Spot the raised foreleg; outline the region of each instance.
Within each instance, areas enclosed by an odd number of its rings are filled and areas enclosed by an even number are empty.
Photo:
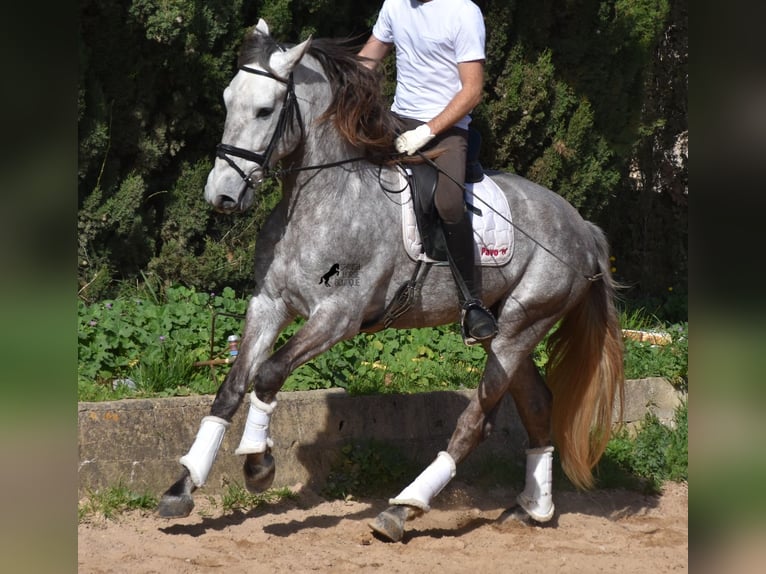
[[[277,405],[276,396],[286,379],[293,370],[325,351],[338,342],[356,334],[359,329],[359,319],[348,315],[342,315],[337,307],[328,305],[312,314],[305,324],[293,337],[262,364],[254,378],[254,389],[250,396],[250,407],[242,439],[235,453],[245,455],[243,470],[247,489],[252,492],[261,492],[270,486],[275,475],[275,462],[271,454],[272,441],[269,435],[269,420]]]

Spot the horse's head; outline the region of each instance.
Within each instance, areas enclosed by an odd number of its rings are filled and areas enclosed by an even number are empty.
[[[224,92],[224,101],[227,112],[222,143],[218,145],[216,160],[205,185],[205,199],[217,209],[224,212],[244,211],[253,204],[256,189],[277,161],[295,149],[302,139],[303,123],[294,90],[293,72],[308,48],[311,39],[291,48],[283,48],[271,39],[267,24],[261,19],[245,40],[239,59],[239,71]]]

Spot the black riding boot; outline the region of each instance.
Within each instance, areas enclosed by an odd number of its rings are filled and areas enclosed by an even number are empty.
[[[462,309],[461,321],[464,341],[468,344],[473,344],[494,337],[497,332],[497,324],[490,311],[482,305],[481,300],[477,297],[474,276],[474,247],[472,226],[467,211],[460,223],[450,224],[442,221],[445,239],[450,261],[450,266],[458,288],[459,301]]]

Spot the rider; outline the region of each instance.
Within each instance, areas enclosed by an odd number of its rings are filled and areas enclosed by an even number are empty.
[[[463,331],[467,341],[472,342],[493,338],[497,330],[495,319],[481,303],[475,278],[473,231],[463,194],[470,113],[481,99],[483,87],[485,28],[480,8],[470,0],[384,0],[372,33],[359,53],[365,65],[373,69],[394,46],[396,50],[397,84],[392,109],[408,130],[397,137],[394,144],[398,152],[411,155],[420,150],[438,148],[445,151],[434,159],[440,170],[435,196],[435,206],[440,217],[463,312]],[[462,280],[470,293],[464,294],[459,287]]]

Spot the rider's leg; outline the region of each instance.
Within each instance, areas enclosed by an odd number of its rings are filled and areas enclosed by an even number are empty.
[[[464,337],[470,343],[491,338],[497,333],[497,327],[494,317],[481,303],[479,282],[476,280],[475,251],[472,226],[469,214],[466,209],[462,184],[465,178],[465,173],[468,131],[454,128],[436,137],[430,146],[446,150],[434,160],[440,170],[435,196],[435,204],[442,222],[446,244],[451,260],[451,268],[458,284],[458,296],[462,311],[462,322]],[[461,279],[467,289],[465,294],[460,287]]]

